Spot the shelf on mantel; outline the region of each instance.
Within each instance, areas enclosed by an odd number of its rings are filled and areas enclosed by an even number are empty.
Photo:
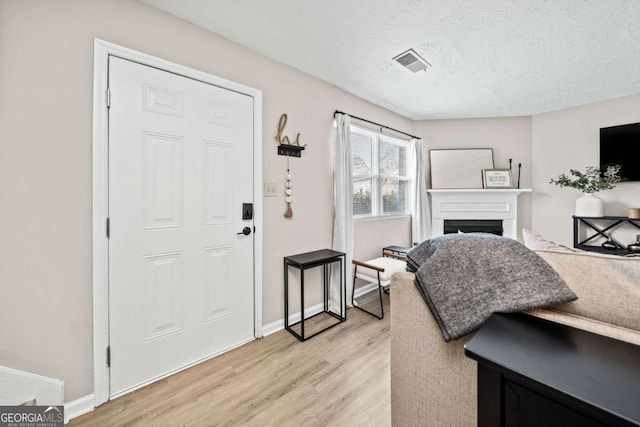
[[[515,193],[532,192],[532,189],[528,188],[495,188],[487,189],[473,188],[468,189],[428,189],[427,192],[432,193],[442,193],[446,192],[451,193],[510,193]]]

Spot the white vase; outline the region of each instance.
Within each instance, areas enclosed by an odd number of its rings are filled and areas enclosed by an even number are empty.
[[[587,193],[577,199],[575,205],[575,216],[588,217],[600,217],[604,216],[604,210],[603,201],[595,195]]]

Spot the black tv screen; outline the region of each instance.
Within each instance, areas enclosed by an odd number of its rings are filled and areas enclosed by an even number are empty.
[[[640,181],[640,123],[634,123],[617,126],[602,128],[600,130],[600,168],[603,172],[609,165],[621,165],[620,175],[624,181]]]

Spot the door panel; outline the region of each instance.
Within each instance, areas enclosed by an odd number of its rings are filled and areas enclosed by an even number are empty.
[[[234,283],[232,272],[230,267],[233,256],[232,247],[222,247],[205,249],[205,279],[203,283],[203,288],[202,297],[205,306],[204,317],[204,322],[213,321],[221,317],[232,315],[233,311],[231,306],[232,300],[230,291],[233,287]]]
[[[147,229],[182,226],[183,198],[184,187],[183,182],[184,170],[183,139],[178,136],[166,135],[144,132],[144,147],[143,172],[145,179],[143,190],[145,216]]]
[[[194,80],[118,58],[109,57],[109,84],[111,92],[111,104],[109,112],[109,212],[111,227],[109,246],[109,297],[111,364],[111,395],[119,394],[197,361],[252,339],[254,335],[254,306],[253,235],[237,235],[246,226],[253,228],[252,220],[242,220],[242,203],[253,203],[253,101],[250,97]]]
[[[204,216],[206,225],[227,224],[232,222],[232,193],[226,190],[234,183],[227,181],[227,177],[231,176],[230,168],[233,163],[233,146],[219,142],[211,141],[204,141],[203,163],[204,173]]]

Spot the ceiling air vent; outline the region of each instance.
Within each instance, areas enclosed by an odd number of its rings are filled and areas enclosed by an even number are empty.
[[[392,58],[397,62],[414,73],[425,70],[432,65],[418,55],[412,48]]]

